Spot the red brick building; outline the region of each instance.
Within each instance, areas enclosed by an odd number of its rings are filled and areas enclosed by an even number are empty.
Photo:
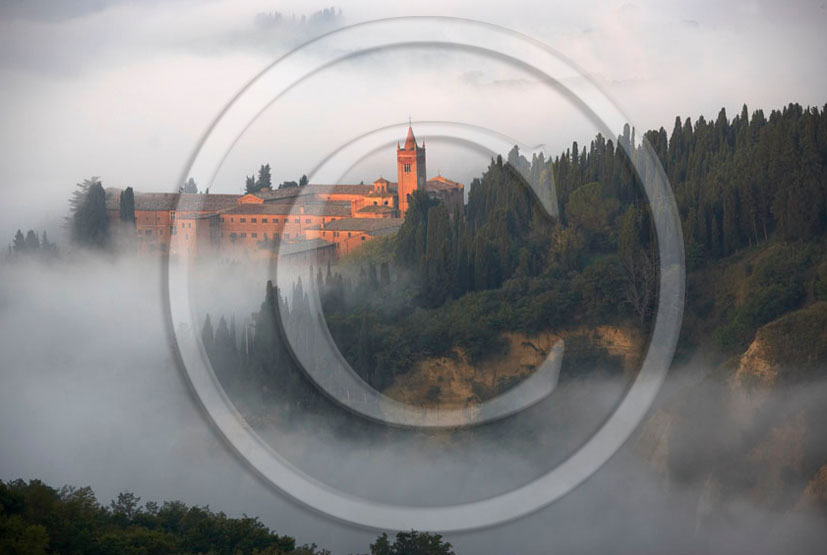
[[[426,180],[425,145],[419,146],[409,126],[405,145],[397,148],[397,183],[391,182],[381,177],[372,184],[317,184],[274,190],[263,190],[255,194],[135,193],[136,232],[140,250],[156,251],[185,256],[214,253],[235,258],[271,256],[277,251],[283,256],[308,256],[310,250],[328,257],[347,253],[370,239],[395,232],[400,227],[408,206],[408,196],[415,190],[424,190],[453,209],[460,210],[464,203],[464,185],[440,176]],[[113,223],[119,219],[120,189],[107,189],[107,206]]]

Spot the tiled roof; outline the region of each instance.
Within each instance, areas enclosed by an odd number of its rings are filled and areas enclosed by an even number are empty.
[[[335,248],[335,244],[321,239],[312,239],[308,240],[305,240],[287,243],[282,243],[279,247],[277,252],[281,256],[287,256],[324,248]]]
[[[304,187],[310,194],[342,194],[367,195],[373,191],[373,184],[311,184]]]
[[[228,194],[200,194],[178,193],[149,193],[135,192],[135,211],[172,211],[176,210],[187,211],[217,211],[235,206],[242,195]],[[112,210],[118,209],[122,190],[111,188],[106,191],[106,199],[107,209]]]
[[[343,218],[326,223],[323,229],[326,231],[360,231],[369,233],[387,229],[397,230],[401,225],[403,220],[400,218]]]
[[[440,176],[438,176],[427,181],[425,185],[425,191],[442,191],[463,188],[463,185],[459,183]]]

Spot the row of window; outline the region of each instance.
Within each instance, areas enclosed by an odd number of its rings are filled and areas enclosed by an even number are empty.
[[[245,232],[240,232],[240,234],[234,233],[236,232],[231,232],[229,235],[231,239],[243,238],[247,238],[248,234]],[[258,236],[257,232],[251,232],[250,235],[251,238],[257,238]],[[290,238],[290,233],[284,233],[283,236],[286,240]],[[271,237],[275,239],[279,237],[279,233],[273,233]],[[268,233],[264,231],[263,236],[264,239],[268,239]],[[222,238],[225,236],[223,232],[221,233]]]
[[[268,218],[262,218],[260,223],[264,224],[268,223]],[[305,221],[306,224],[311,224],[312,222],[311,218],[306,218]],[[239,223],[247,223],[245,218],[239,218]],[[279,223],[279,218],[272,218],[272,223]],[[294,218],[294,223],[299,224],[300,222],[300,218]],[[225,217],[220,217],[220,222],[225,224]],[[258,223],[256,218],[251,218],[251,223]],[[289,223],[288,218],[284,218],[284,222],[285,224]],[[230,217],[230,223],[234,223],[234,218]]]

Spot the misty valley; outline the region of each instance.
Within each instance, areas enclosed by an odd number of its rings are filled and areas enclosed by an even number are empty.
[[[398,225],[336,255],[292,260],[267,256],[246,258],[146,254],[135,239],[135,201],[120,202],[113,220],[111,194],[94,178],[79,186],[71,202],[71,240],[55,244],[45,234],[17,232],[3,262],[0,313],[6,329],[41,319],[58,323],[62,334],[120,370],[88,380],[90,392],[114,379],[138,386],[139,398],[128,405],[153,424],[150,436],[164,427],[150,415],[182,401],[168,392],[181,385],[168,345],[176,332],[194,327],[210,367],[244,422],[294,467],[324,485],[371,501],[427,508],[482,500],[526,485],[566,461],[606,423],[632,387],[649,349],[658,311],[661,264],[654,212],[632,160],[651,147],[673,189],[684,242],[686,289],[680,334],[670,374],[643,422],[607,465],[563,500],[575,508],[570,514],[555,503],[542,513],[557,524],[560,552],[572,552],[586,536],[604,551],[650,552],[653,545],[670,545],[675,552],[783,551],[785,545],[819,546],[827,520],[827,381],[827,110],[792,104],[769,113],[744,110],[730,119],[723,110],[714,121],[675,118],[674,128],[646,131],[643,143],[629,125],[620,137],[598,136],[552,157],[513,150],[495,157],[468,186],[467,200],[459,206],[422,188],[412,190]],[[55,489],[37,481],[0,481],[0,551],[128,553],[325,553],[311,542],[302,547],[272,514],[229,519],[218,502],[211,509],[177,502],[140,504],[137,495],[121,493],[110,505],[98,503],[91,489]],[[338,372],[341,366],[382,396],[432,417],[461,412],[468,420],[433,429],[389,424],[353,410],[315,380],[311,371]],[[562,347],[552,392],[516,413],[477,423],[479,408],[528,382],[555,354]],[[457,541],[424,530],[377,536],[370,545],[370,554],[452,554]],[[1,343],[11,355],[43,362],[38,384],[63,383],[55,368],[86,368],[88,358],[66,359],[48,345],[38,348],[22,333]],[[147,306],[164,295],[169,264],[186,264],[193,320],[167,322],[162,308]],[[581,522],[621,488],[630,508],[600,531]],[[33,398],[22,373],[7,376],[0,402],[21,404],[12,390]],[[189,446],[210,469],[210,458],[230,457],[215,437]],[[544,522],[535,514],[524,529],[517,523],[506,538],[532,534]],[[551,192],[560,212],[551,216],[537,199]],[[75,314],[84,315],[94,330],[70,329]],[[42,403],[73,413],[59,395]],[[279,195],[268,187],[247,194],[271,199]],[[615,540],[618,529],[647,530]],[[100,292],[71,297],[88,283]],[[496,529],[484,532],[480,546],[498,536]],[[337,354],[336,364],[322,354],[330,347]],[[54,299],[38,299],[41,291],[54,291]]]

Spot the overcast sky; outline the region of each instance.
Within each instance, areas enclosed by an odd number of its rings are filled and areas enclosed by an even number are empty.
[[[17,227],[56,228],[73,184],[91,175],[101,176],[104,185],[161,191],[173,189],[200,136],[233,95],[269,63],[311,38],[339,26],[399,15],[453,15],[500,24],[542,40],[575,62],[607,92],[638,128],[671,127],[675,115],[714,117],[722,106],[733,116],[745,102],[751,109],[780,107],[789,102],[823,106],[827,100],[827,42],[824,38],[827,9],[823,0],[780,1],[586,2],[480,2],[456,0],[405,2],[345,1],[334,5],[341,15],[333,24],[298,23],[266,28],[256,23],[257,13],[277,11],[299,19],[331,4],[311,1],[176,1],[82,0],[56,3],[43,0],[0,0],[0,102],[4,109],[0,138],[0,181],[7,210],[0,231],[8,239]],[[234,149],[215,181],[212,192],[236,192],[260,163],[271,162],[275,181],[297,178],[337,144],[379,127],[413,120],[446,119],[489,127],[527,144],[545,143],[555,153],[573,140],[586,141],[596,132],[578,115],[568,111],[517,70],[467,53],[441,57],[423,54],[379,53],[372,61],[347,64],[314,79],[281,100],[256,123]],[[478,172],[483,161],[435,143],[429,150],[429,175],[438,172],[465,181]],[[349,181],[372,180],[379,174],[394,178],[393,152],[377,154],[346,177]]]

